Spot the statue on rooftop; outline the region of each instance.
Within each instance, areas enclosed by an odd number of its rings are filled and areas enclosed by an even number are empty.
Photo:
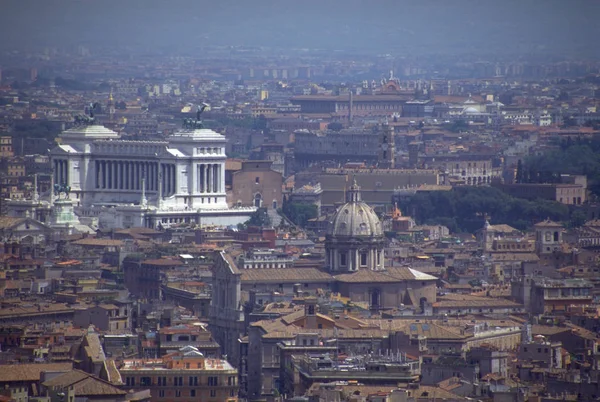
[[[95,124],[96,119],[94,116],[94,111],[99,105],[97,102],[95,103],[90,103],[88,107],[85,108],[84,114],[79,114],[74,117],[74,122],[76,126],[80,126],[91,125]]]
[[[183,124],[183,128],[186,129],[202,129],[203,127],[203,123],[201,119],[201,116],[204,111],[209,105],[205,103],[201,103],[203,104],[197,106],[196,119],[188,118],[184,119]]]
[[[60,199],[60,194],[63,193],[65,194],[65,199],[68,199],[71,189],[71,187],[65,184],[61,184],[56,183],[54,186],[53,191],[54,189],[54,195]]]

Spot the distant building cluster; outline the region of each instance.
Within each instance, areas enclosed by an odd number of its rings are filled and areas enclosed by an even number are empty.
[[[600,209],[598,205],[598,63],[592,62],[469,61],[428,62],[382,56],[370,60],[300,52],[296,59],[266,56],[261,49],[206,47],[206,57],[143,57],[135,52],[121,58],[80,45],[66,57],[62,50],[48,48],[36,58],[18,55],[0,73],[0,401],[78,402],[99,401],[436,402],[440,401],[533,402],[600,400],[600,290]]]

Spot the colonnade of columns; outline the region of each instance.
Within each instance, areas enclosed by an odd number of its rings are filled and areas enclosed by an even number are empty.
[[[222,186],[221,180],[222,170],[222,165],[218,163],[210,163],[206,164],[199,164],[198,167],[197,178],[198,176],[198,189],[200,193],[219,193],[223,191]]]
[[[95,164],[96,179],[95,184],[96,189],[141,191],[142,178],[145,178],[145,191],[160,191],[163,197],[167,197],[177,193],[177,169],[175,164],[164,164],[156,162],[107,160],[97,160]],[[197,183],[197,192],[202,193],[220,193],[224,191],[222,180],[223,168],[222,163],[205,163],[197,165],[196,177]],[[61,161],[57,160],[54,165],[59,164],[55,169],[57,173],[56,181],[61,183],[62,169]],[[64,170],[66,176],[66,160]]]
[[[66,160],[54,160],[54,180],[56,184],[69,184],[68,161]]]
[[[142,182],[142,178],[145,178],[145,187],[146,191],[158,191],[158,163],[154,162],[101,160],[102,161],[95,161],[96,183],[95,187],[99,189],[124,190],[141,190]]]
[[[375,248],[362,250],[355,249],[343,250],[333,249],[326,250],[329,264],[334,270],[347,271],[354,271],[363,268],[368,268],[372,270],[378,270],[383,269],[384,253],[383,249],[379,249]]]
[[[162,187],[161,191],[163,196],[171,196],[177,192],[176,185],[176,166],[173,164],[161,164],[161,175],[160,175],[162,182]]]

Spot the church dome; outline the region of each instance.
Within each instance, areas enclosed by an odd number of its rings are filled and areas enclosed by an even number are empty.
[[[359,185],[354,181],[347,194],[347,202],[338,209],[333,219],[325,241],[326,263],[331,272],[355,272],[360,269],[377,270],[384,270],[384,246],[385,240],[381,223],[378,217],[370,206],[361,201]]]
[[[371,207],[365,203],[361,201],[360,196],[359,188],[355,182],[348,192],[348,202],[338,209],[332,221],[329,233],[330,236],[339,237],[378,237],[383,236],[382,226],[379,218]]]

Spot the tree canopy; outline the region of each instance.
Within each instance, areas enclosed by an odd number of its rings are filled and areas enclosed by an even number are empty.
[[[245,223],[238,225],[239,229],[243,229],[249,226],[270,227],[272,224],[271,220],[267,212],[267,209],[263,207],[257,209]]]
[[[474,187],[464,186],[455,188],[450,191],[419,192],[409,200],[402,203],[402,209],[413,216],[420,224],[441,224],[448,227],[452,232],[474,232],[482,227],[486,215],[491,217],[492,222],[505,223],[518,229],[525,230],[537,222],[549,218],[556,221],[568,222],[570,218],[569,210],[567,206],[556,202],[544,200],[537,200],[531,201],[512,197],[493,187]]]
[[[522,165],[522,173],[517,173],[517,178],[521,177],[521,182],[558,182],[561,174],[586,175],[588,180],[588,186],[591,192],[596,196],[600,196],[600,138],[585,139],[581,138],[574,139],[570,138],[560,140],[556,149],[540,155],[529,157]]]
[[[312,204],[292,203],[286,202],[283,206],[282,211],[293,223],[299,226],[304,227],[309,219],[317,218],[318,214],[318,209],[316,205]]]

